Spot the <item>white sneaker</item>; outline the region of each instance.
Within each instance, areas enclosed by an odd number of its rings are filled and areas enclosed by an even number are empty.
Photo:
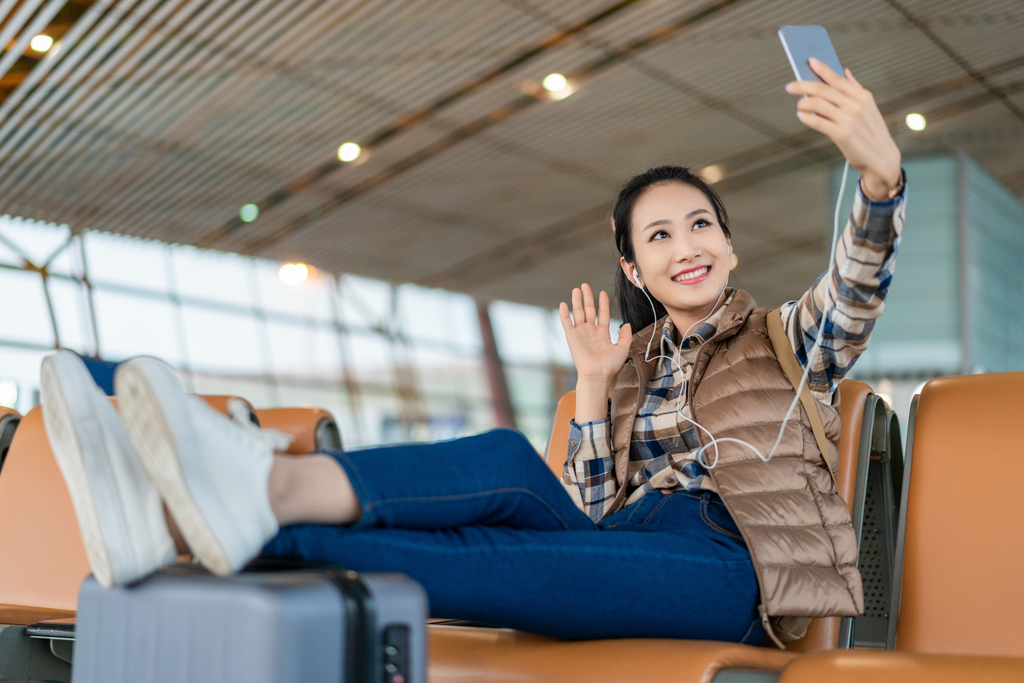
[[[128,436],[196,557],[215,574],[225,575],[240,570],[278,533],[279,525],[270,507],[268,483],[273,457],[273,445],[255,429],[245,428],[217,412],[196,396],[188,394],[167,366],[154,358],[136,358],[119,366],[115,376],[115,391]]]
[[[72,352],[62,350],[44,359],[41,373],[42,407],[46,432],[53,452],[68,488],[78,521],[90,566],[98,582],[106,587],[131,583],[176,560],[175,548],[168,529],[160,496],[129,442],[122,422],[108,398],[98,387],[80,357]]]

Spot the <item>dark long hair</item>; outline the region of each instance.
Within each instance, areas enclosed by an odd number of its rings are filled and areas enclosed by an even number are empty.
[[[689,168],[677,166],[659,166],[648,170],[629,179],[619,193],[612,215],[616,243],[621,256],[630,264],[635,264],[635,253],[632,237],[632,212],[637,201],[650,186],[671,182],[677,182],[687,184],[701,191],[713,206],[718,222],[727,238],[731,236],[726,210],[720,196],[703,178],[690,172]],[[640,289],[629,281],[622,269],[618,267],[615,282],[616,297],[619,305],[619,312],[624,322],[630,323],[634,334],[667,314],[665,307],[656,299],[652,297],[654,308]]]

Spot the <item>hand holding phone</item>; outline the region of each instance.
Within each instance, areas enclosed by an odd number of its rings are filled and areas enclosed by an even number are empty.
[[[836,74],[845,73],[825,28],[818,25],[793,25],[780,28],[778,34],[797,80],[824,82],[810,67],[809,60],[814,58],[828,66]]]
[[[843,70],[826,31],[822,26],[785,26],[778,32],[797,80],[786,85],[786,92],[803,96],[797,103],[797,117],[808,127],[825,135],[834,142],[853,168],[861,173],[863,190],[869,199],[879,201],[887,200],[901,184],[901,155],[889,132],[888,127],[871,93],[860,85],[849,70]]]

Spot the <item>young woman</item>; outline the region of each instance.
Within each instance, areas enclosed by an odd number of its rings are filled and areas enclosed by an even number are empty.
[[[43,365],[44,414],[48,435],[70,491],[94,574],[106,586],[129,583],[174,560],[176,550],[188,550],[216,574],[235,572],[258,555],[332,562],[360,571],[403,571],[425,586],[434,616],[473,620],[563,638],[660,637],[716,639],[755,643],[763,639],[769,618],[855,614],[863,605],[849,515],[833,486],[805,414],[796,412],[770,463],[756,455],[770,452],[794,393],[766,339],[765,314],[745,292],[727,288],[731,249],[725,210],[713,189],[683,169],[665,166],[628,181],[612,213],[621,257],[620,304],[626,321],[615,344],[610,341],[608,295],[595,299],[588,285],[573,291],[572,317],[562,303],[562,320],[578,372],[577,405],[564,477],[560,483],[521,435],[504,429],[448,442],[318,454],[300,458],[276,457],[271,436],[221,416],[183,390],[168,367],[145,357],[124,363],[115,377],[120,414],[115,413],[76,355],[59,351]],[[854,80],[813,64],[826,83],[790,83],[801,121],[831,138],[863,179],[833,267],[799,300],[782,307],[784,325],[800,363],[811,364],[810,381],[833,445],[839,433],[835,388],[865,344],[873,321],[881,313],[902,221],[901,157],[870,94]],[[821,353],[808,353],[828,307]]]

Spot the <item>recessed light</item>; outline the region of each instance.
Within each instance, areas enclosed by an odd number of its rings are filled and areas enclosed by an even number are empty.
[[[361,154],[362,150],[358,143],[350,142],[346,142],[339,147],[338,150],[337,155],[340,161],[348,163],[357,160]]]
[[[568,81],[565,76],[559,73],[552,73],[545,77],[542,82],[543,87],[549,92],[556,93],[565,89],[568,85]]]
[[[718,182],[724,178],[724,170],[722,166],[718,164],[714,164],[705,167],[700,171],[700,175],[709,183],[713,184]]]
[[[911,130],[920,131],[926,127],[926,120],[924,116],[918,113],[911,113],[906,116],[906,124]]]
[[[244,222],[251,223],[257,219],[259,214],[259,209],[257,205],[253,204],[246,204],[241,207],[239,214],[240,219]]]
[[[309,273],[309,269],[305,264],[299,263],[289,263],[281,266],[279,272],[279,276],[282,282],[289,286],[295,286],[300,284],[306,280]]]
[[[54,40],[49,36],[45,34],[38,34],[30,41],[30,46],[35,52],[45,53],[53,46]]]

